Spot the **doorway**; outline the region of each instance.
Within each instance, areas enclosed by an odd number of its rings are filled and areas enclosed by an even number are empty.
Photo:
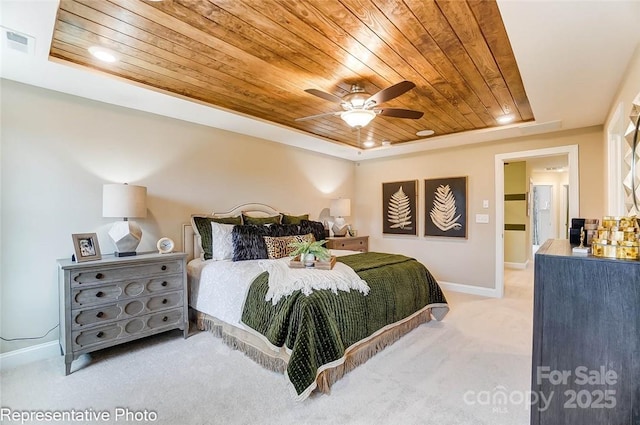
[[[552,156],[566,155],[568,160],[569,194],[569,205],[568,209],[570,217],[579,217],[579,185],[578,162],[578,145],[571,145],[558,147],[501,154],[496,154],[494,167],[495,173],[495,203],[496,209],[495,214],[496,218],[495,223],[495,290],[494,295],[501,298],[504,294],[504,197],[504,164],[509,161],[524,160],[531,158],[536,158]]]
[[[532,253],[534,254],[540,246],[548,239],[555,237],[554,224],[554,218],[553,191],[553,185],[533,185],[532,221]]]

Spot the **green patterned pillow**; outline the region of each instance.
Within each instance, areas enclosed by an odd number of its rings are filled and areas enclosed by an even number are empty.
[[[280,224],[282,216],[281,213],[275,216],[261,217],[253,217],[243,214],[242,215],[243,224],[248,225],[259,225],[276,224]]]
[[[278,237],[263,236],[267,249],[268,259],[277,259],[289,256],[296,248],[289,246],[292,242],[315,242],[314,235],[310,233],[305,235],[301,235]]]
[[[308,220],[309,218],[309,214],[307,214],[296,216],[291,215],[283,214],[282,219],[282,224],[300,224],[302,219],[303,220]]]
[[[222,224],[242,225],[242,216],[230,217],[213,217],[205,215],[192,215],[191,220],[193,228],[199,239],[202,252],[200,259],[209,260],[213,258],[212,251],[212,230],[211,221]]]

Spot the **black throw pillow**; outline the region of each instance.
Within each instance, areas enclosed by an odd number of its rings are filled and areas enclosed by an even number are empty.
[[[269,231],[269,227],[260,225],[235,225],[232,231],[232,237],[234,250],[233,261],[239,261],[261,259],[268,259],[267,248],[263,236],[270,236]]]
[[[297,224],[272,224],[268,226],[269,232],[268,236],[275,237],[291,236],[300,235],[300,226]]]
[[[325,231],[323,223],[317,221],[307,220],[301,220],[300,227],[300,234],[305,234],[312,233],[316,241],[325,240]]]

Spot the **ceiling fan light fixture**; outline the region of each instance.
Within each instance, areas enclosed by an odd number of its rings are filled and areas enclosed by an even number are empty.
[[[371,110],[355,109],[347,111],[341,113],[341,118],[351,127],[356,128],[360,127],[364,127],[370,123],[377,114]]]

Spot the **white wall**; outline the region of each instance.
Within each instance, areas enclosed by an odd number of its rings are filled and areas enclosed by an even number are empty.
[[[287,212],[298,214],[309,213],[316,219],[321,210],[329,207],[330,198],[354,197],[354,163],[250,137],[41,89],[9,81],[1,80],[1,224],[0,228],[1,270],[1,335],[6,338],[42,335],[58,322],[56,258],[70,257],[73,251],[71,233],[97,232],[102,253],[113,252],[113,246],[105,233],[114,219],[102,218],[102,184],[112,182],[126,182],[148,186],[148,217],[138,220],[144,232],[139,251],[155,250],[157,238],[168,235],[180,246],[181,224],[188,222],[191,214],[226,210],[245,202],[263,202]],[[57,339],[57,330],[43,340],[1,343],[2,352]],[[358,205],[353,205],[352,214],[358,214]]]
[[[640,44],[638,44],[634,54],[627,65],[625,75],[621,82],[617,93],[611,105],[604,127],[608,131],[604,133],[603,159],[607,175],[606,196],[608,207],[607,215],[620,215],[625,213],[622,180],[623,176],[621,163],[624,154],[620,152],[621,148],[618,144],[625,144],[623,137],[629,123],[629,116],[633,102],[640,103]]]
[[[354,224],[361,234],[370,235],[370,248],[375,251],[398,252],[414,257],[426,264],[437,279],[445,282],[463,284],[487,288],[495,288],[495,255],[496,249],[495,226],[495,197],[494,164],[496,154],[515,152],[559,146],[579,145],[580,181],[580,214],[586,217],[602,217],[604,182],[602,155],[602,127],[589,128],[523,137],[494,143],[431,151],[410,156],[366,161],[361,162],[356,169],[356,204],[358,214]],[[424,178],[468,176],[468,215],[470,219],[467,240],[452,240],[444,238],[428,238],[424,236]],[[419,236],[401,237],[382,234],[382,182],[419,179],[418,210]],[[490,224],[478,224],[473,221],[475,214],[490,214]],[[489,200],[490,209],[482,209],[482,200]]]

